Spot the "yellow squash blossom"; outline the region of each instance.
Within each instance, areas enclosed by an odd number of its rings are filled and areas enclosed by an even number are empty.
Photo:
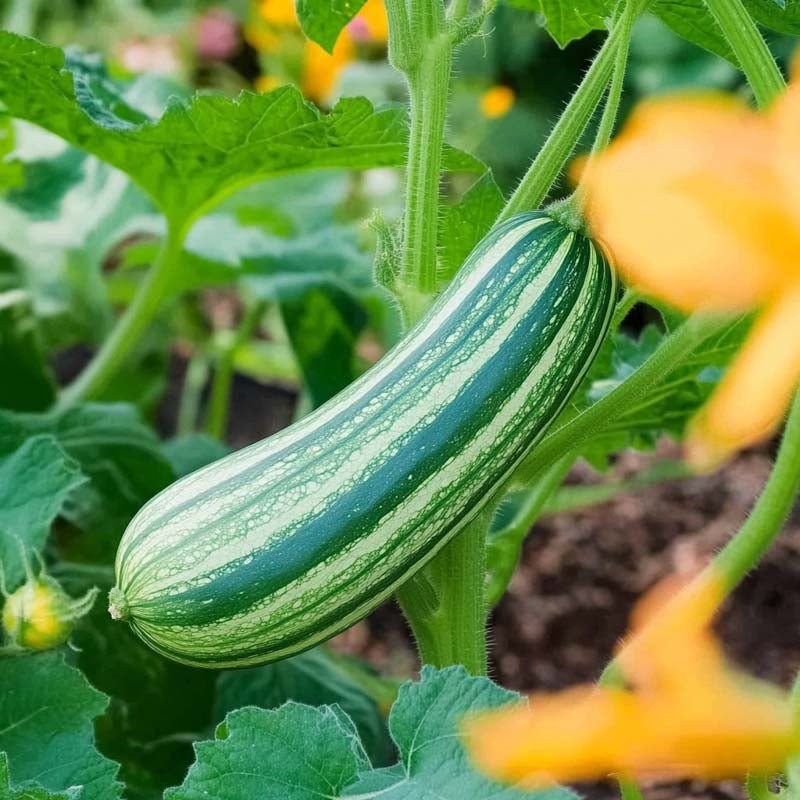
[[[592,232],[608,247],[623,277],[635,287],[686,312],[707,310],[760,311],[753,331],[716,392],[688,430],[687,449],[690,461],[700,468],[712,467],[736,450],[764,439],[779,425],[800,377],[800,128],[800,85],[791,87],[767,113],[757,113],[731,97],[705,94],[652,100],[638,106],[618,138],[587,167],[581,185]]]
[[[474,716],[465,723],[465,741],[476,766],[496,779],[535,788],[553,783],[603,779],[611,775],[646,778],[743,778],[747,773],[770,774],[780,770],[799,743],[789,699],[776,688],[742,674],[727,665],[708,627],[723,595],[721,582],[709,570],[685,590],[675,594],[672,585],[662,585],[645,598],[634,615],[631,636],[617,658],[632,688],[579,687],[551,695],[533,696],[529,705],[512,706]]]
[[[315,43],[309,40],[305,43],[303,72],[301,82],[302,91],[306,97],[317,102],[322,102],[329,97],[336,84],[343,69],[354,60],[355,50],[352,40],[345,29],[340,35],[334,47],[333,52],[329,53]]]
[[[6,596],[0,619],[0,625],[12,649],[45,650],[62,645],[69,637],[76,620],[86,615],[90,611],[99,590],[94,588],[81,598],[75,599],[66,594],[57,581],[43,573],[36,577],[29,573],[26,582],[14,592]]]
[[[303,46],[300,86],[306,97],[319,103],[329,99],[343,69],[355,59],[355,41],[370,41],[385,45],[388,35],[388,23],[383,0],[369,0],[339,36],[331,54],[314,42],[306,40]],[[257,4],[259,21],[245,27],[245,36],[257,50],[267,53],[278,53],[281,48],[281,33],[299,33],[300,27],[296,13],[294,0],[262,0]],[[280,84],[275,76],[269,76],[267,80],[258,81],[256,86],[261,92]]]

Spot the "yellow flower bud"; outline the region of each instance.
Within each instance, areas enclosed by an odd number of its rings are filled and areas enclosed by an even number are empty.
[[[13,648],[33,650],[47,650],[61,645],[69,638],[75,621],[89,612],[98,592],[95,587],[80,599],[72,599],[54,579],[42,573],[36,577],[30,576],[22,586],[7,596],[2,613],[2,627]]]

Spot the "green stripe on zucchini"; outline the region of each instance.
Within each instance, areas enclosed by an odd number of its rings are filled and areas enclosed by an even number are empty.
[[[423,319],[387,356],[338,396],[290,428],[179,480],[147,504],[130,524],[119,547],[111,612],[127,619],[141,637],[165,656],[190,664],[213,667],[254,665],[290,656],[344,630],[372,610],[455,536],[510,474],[561,411],[592,360],[606,330],[614,304],[616,282],[601,252],[589,239],[541,212],[519,214],[491,231]]]

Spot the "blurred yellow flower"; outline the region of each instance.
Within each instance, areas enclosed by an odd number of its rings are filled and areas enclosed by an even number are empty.
[[[284,84],[281,80],[272,75],[260,75],[255,82],[255,89],[260,93],[265,93],[277,88]]]
[[[368,0],[359,13],[340,34],[332,53],[328,53],[320,46],[309,40],[303,40],[300,73],[296,77],[305,96],[319,103],[326,101],[334,90],[342,70],[356,58],[355,41],[364,41],[385,44],[388,37],[388,24],[383,0]],[[261,0],[257,5],[257,19],[245,27],[245,38],[260,52],[279,55],[285,43],[284,36],[300,35],[300,25],[296,14],[294,0]],[[280,83],[273,75],[268,80],[258,81],[255,87],[260,91],[266,91],[265,86],[272,88]]]
[[[295,7],[295,0],[262,0],[258,4],[260,16],[267,22],[277,27],[295,28],[298,24]]]
[[[551,695],[533,696],[529,705],[517,705],[473,716],[463,725],[467,747],[477,767],[496,779],[535,788],[554,783],[620,777],[717,779],[778,772],[799,743],[790,702],[781,691],[729,668],[707,627],[723,595],[722,583],[708,571],[686,589],[675,595],[673,584],[659,586],[641,602],[634,615],[631,638],[617,656],[632,689],[584,686]]]
[[[352,40],[345,29],[340,35],[334,47],[333,52],[329,54],[321,47],[310,40],[306,42],[304,49],[304,62],[301,83],[302,91],[306,97],[317,102],[322,102],[329,97],[336,84],[343,69],[354,60],[355,50]]]
[[[481,95],[480,102],[481,113],[487,118],[492,119],[503,116],[509,112],[514,105],[515,97],[514,92],[509,86],[497,85],[490,88]]]
[[[634,113],[618,138],[586,167],[581,184],[589,221],[595,235],[609,248],[623,277],[632,285],[687,312],[706,310],[746,311],[756,309],[762,312],[752,333],[712,399],[690,426],[687,438],[688,459],[699,468],[711,468],[739,448],[754,444],[778,427],[800,377],[800,117],[800,87],[792,86],[767,114],[756,113],[731,97],[719,95],[683,96],[644,102]]]

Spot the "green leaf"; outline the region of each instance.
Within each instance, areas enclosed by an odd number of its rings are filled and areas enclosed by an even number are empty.
[[[510,5],[543,15],[546,30],[562,49],[573,41],[582,38],[593,30],[602,30],[606,28],[606,19],[613,10],[613,3],[606,0],[506,0]]]
[[[116,781],[117,765],[97,752],[94,745],[93,719],[104,711],[108,699],[91,687],[80,672],[66,664],[62,653],[52,652],[4,659],[0,664],[0,747],[7,754],[11,783],[17,785],[33,782],[47,789],[63,792],[73,787],[81,787],[80,800],[114,800],[121,796],[121,785]]]
[[[12,156],[15,146],[15,138],[13,124],[10,117],[0,114],[0,193],[18,186],[23,182],[23,165]]]
[[[197,759],[181,787],[167,790],[164,800],[306,800],[313,797],[336,798],[367,764],[354,727],[347,716],[330,706],[315,708],[290,702],[275,710],[247,708],[232,712],[218,728],[216,740],[195,745]]]
[[[313,286],[304,286],[297,292],[286,286],[280,288],[280,305],[282,317],[294,352],[303,374],[305,386],[314,407],[318,407],[351,383],[359,373],[355,352],[356,342],[367,321],[367,314],[362,305],[349,293],[326,281]]]
[[[308,169],[341,166],[353,169],[401,165],[405,162],[407,127],[405,108],[392,107],[376,111],[365,98],[342,98],[329,115],[323,115],[290,85],[265,94],[242,92],[235,100],[219,95],[197,95],[188,105],[173,97],[159,120],[151,120],[126,103],[122,95],[98,68],[75,58],[66,61],[61,50],[6,32],[0,32],[0,98],[12,115],[31,121],[125,172],[147,192],[171,221],[185,224],[238,188],[276,174]],[[449,148],[445,158],[448,168],[483,171],[478,160]]]
[[[0,456],[18,447],[29,437],[48,433],[79,466],[90,481],[71,494],[64,511],[66,517],[84,529],[103,530],[103,541],[96,543],[112,550],[115,546],[114,532],[120,533],[131,517],[145,502],[175,479],[175,474],[166,457],[161,453],[159,441],[153,432],[143,424],[134,408],[123,404],[106,405],[93,403],[73,407],[64,411],[35,414],[0,412]]]
[[[25,787],[11,787],[6,753],[0,751],[0,797],[4,800],[79,800],[81,789],[77,787],[71,788],[64,792],[51,792],[39,786],[31,784]]]
[[[186,240],[184,279],[175,289],[180,291],[231,282],[244,277],[246,288],[263,297],[280,293],[281,287],[291,287],[295,290],[302,286],[312,287],[324,276],[344,286],[365,289],[371,286],[369,257],[359,245],[355,231],[340,225],[317,225],[312,231],[303,231],[289,237],[270,235],[257,226],[239,224],[233,216],[225,214],[212,214],[199,221]]]
[[[43,356],[37,323],[33,314],[28,294],[22,290],[11,290],[0,294],[0,374],[4,375],[0,383],[0,407],[24,411],[42,411],[53,404],[56,394],[54,380],[50,369]]]
[[[8,590],[12,590],[24,580],[25,572],[22,549],[29,561],[31,552],[41,553],[53,521],[60,511],[68,495],[85,481],[78,466],[59,446],[53,437],[47,436],[33,436],[6,450],[0,449],[0,561]]]
[[[703,0],[656,0],[649,9],[671,28],[679,36],[726,59],[736,66],[738,62],[716,21]],[[800,0],[788,0],[784,7],[778,0],[744,0],[744,5],[757,22],[767,28],[789,35],[800,35]]]
[[[696,45],[724,58],[734,65],[739,63],[716,21],[703,0],[656,0],[649,9],[657,16],[677,35]]]
[[[731,324],[723,333],[704,342],[692,356],[664,377],[664,381],[637,405],[612,424],[597,431],[596,436],[581,453],[598,469],[605,469],[610,455],[626,447],[650,451],[661,436],[668,435],[680,440],[690,419],[706,401],[718,382],[724,368],[741,344],[751,321],[744,318]],[[656,325],[647,325],[636,338],[620,330],[605,342],[583,385],[572,399],[573,410],[587,407],[613,390],[651,356],[660,345],[665,335]]]
[[[296,7],[301,27],[306,36],[320,45],[327,51],[331,53],[341,31],[356,15],[364,4],[364,0],[297,0]]]
[[[443,288],[447,285],[471,252],[492,226],[504,205],[504,198],[490,172],[486,174],[470,187],[457,204],[443,208],[441,213],[438,234],[438,279]]]
[[[202,738],[211,727],[216,675],[213,671],[190,668],[165,659],[142,642],[126,625],[112,620],[104,603],[98,602],[89,616],[77,625],[71,639],[77,650],[78,665],[93,686],[111,697],[108,707],[96,723],[97,742],[102,752],[121,764],[119,777],[125,783],[127,800],[160,800],[164,789],[181,781],[193,760],[192,741]],[[69,587],[77,592],[85,587]]]
[[[440,670],[425,666],[420,681],[403,684],[389,718],[389,728],[400,757],[398,765],[375,769],[370,767],[352,722],[338,706],[309,707],[290,702],[273,711],[247,708],[229,713],[225,722],[218,727],[216,740],[196,745],[197,760],[180,788],[166,792],[165,800],[305,800],[310,797],[401,800],[573,800],[574,793],[559,787],[542,791],[527,791],[499,785],[474,771],[457,733],[465,714],[518,701],[520,696],[499,687],[486,678],[471,677],[461,665]]]
[[[800,0],[751,0],[745,0],[745,5],[757,22],[767,28],[778,32],[795,36],[800,35]]]
[[[224,672],[218,681],[215,719],[222,719],[227,712],[249,705],[270,709],[278,708],[289,700],[313,706],[337,704],[347,713],[357,728],[366,751],[372,760],[384,764],[390,750],[386,726],[373,699],[320,648],[277,663],[258,668]]]
[[[187,475],[229,454],[230,450],[218,440],[205,434],[198,433],[172,439],[161,444],[161,451],[169,462],[177,478]]]
[[[427,666],[422,671],[420,682],[403,684],[389,719],[389,728],[400,754],[400,763],[393,767],[362,774],[359,781],[349,787],[344,797],[373,797],[385,800],[518,800],[535,797],[541,800],[567,800],[576,796],[568,790],[560,788],[531,792],[498,785],[474,770],[460,741],[458,731],[463,716],[470,712],[494,708],[519,700],[519,696],[496,685],[486,678],[471,677],[461,665],[439,671]]]
[[[19,284],[29,292],[47,348],[62,348],[79,342],[99,344],[113,325],[113,316],[106,289],[102,267],[112,248],[127,236],[156,230],[160,221],[142,191],[120,172],[75,148],[69,147],[59,138],[30,124],[17,122],[21,130],[19,156],[24,167],[24,184],[0,199],[0,237],[4,246],[15,258]]]

